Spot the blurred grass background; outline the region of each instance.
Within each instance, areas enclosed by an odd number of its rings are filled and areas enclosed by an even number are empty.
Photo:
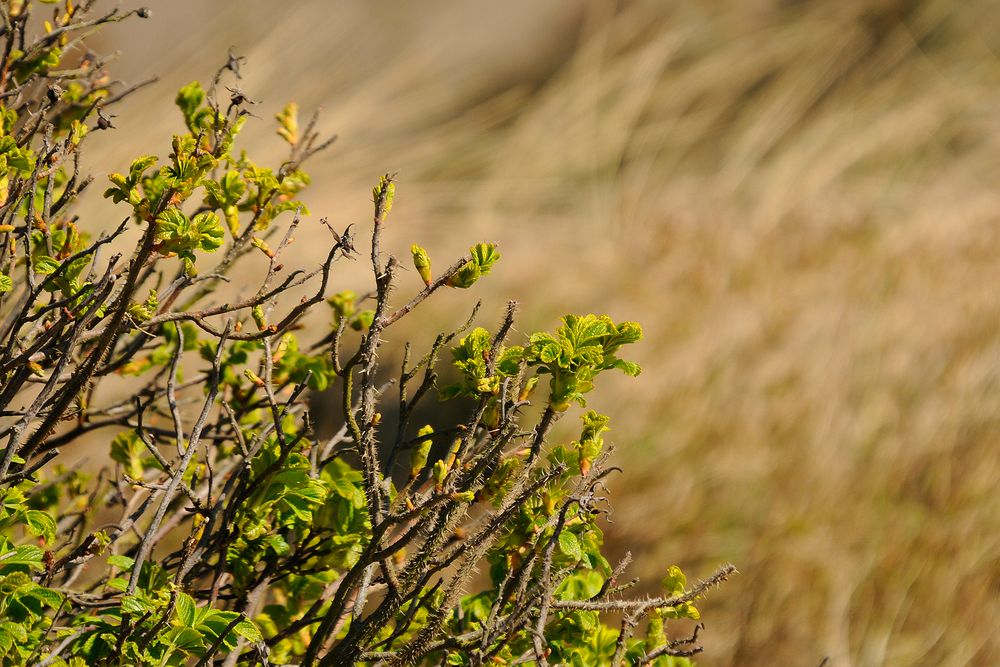
[[[118,109],[117,134],[90,142],[88,167],[98,174],[120,169],[137,153],[164,152],[180,120],[170,101],[180,84],[210,77],[230,46],[247,58],[242,86],[260,117],[244,132],[251,155],[283,159],[269,119],[288,99],[325,111],[320,125],[342,138],[311,164],[310,208],[340,226],[369,219],[369,189],[380,173],[399,169],[400,181],[387,248],[404,259],[410,243],[421,242],[442,267],[475,240],[497,240],[505,260],[475,294],[444,294],[425,314],[443,329],[462,321],[473,298],[487,294],[481,323],[491,327],[507,297],[522,302],[520,332],[552,327],[564,312],[601,312],[642,322],[648,335],[633,355],[645,367],[641,379],[616,378],[594,395],[592,406],[611,415],[618,460],[626,469],[613,486],[615,510],[607,533],[616,554],[632,548],[638,573],[652,586],[673,561],[693,576],[706,576],[723,561],[735,562],[743,574],[704,601],[707,649],[700,665],[833,665],[1000,665],[1000,298],[1000,200],[1000,14],[989,0],[731,0],[669,1],[471,0],[298,2],[174,0],[152,4],[154,20],[106,31],[99,46],[124,52],[113,74],[129,81],[161,76]],[[308,241],[318,226],[300,233],[297,258],[318,262],[323,245]],[[88,206],[111,222],[121,216],[91,195]],[[419,287],[416,274],[405,274],[400,299]],[[567,434],[579,428],[573,414],[561,423]],[[359,287],[348,271],[337,288]]]

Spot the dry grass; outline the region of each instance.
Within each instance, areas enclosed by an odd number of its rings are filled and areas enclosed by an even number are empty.
[[[162,87],[139,94],[121,114],[122,134],[146,127],[157,143],[177,125],[163,95],[217,63],[226,44],[200,44],[215,29],[251,58],[244,88],[267,117],[288,98],[328,107],[325,124],[343,136],[340,147],[312,169],[319,188],[309,199],[314,210],[345,223],[365,216],[367,187],[382,169],[402,170],[395,252],[420,239],[440,258],[483,235],[501,241],[509,265],[490,282],[492,304],[513,293],[525,304],[523,328],[547,326],[564,310],[603,310],[642,321],[648,333],[640,382],[620,382],[593,400],[617,418],[614,433],[627,473],[620,481],[611,538],[632,547],[647,579],[675,560],[695,575],[731,559],[744,574],[705,602],[708,649],[703,665],[814,665],[829,654],[833,665],[990,665],[1000,663],[1000,339],[998,179],[1000,175],[1000,17],[990,1],[845,0],[837,2],[744,1],[592,3],[584,10],[572,2],[460,3],[294,3],[283,16],[272,2],[197,3],[186,0],[162,11],[159,33],[139,30],[121,44],[132,55],[141,43],[153,57],[125,72],[135,79],[147,70],[166,75]],[[96,169],[106,172],[140,147],[124,146],[90,154]],[[187,27],[194,36],[169,51],[172,26]],[[459,295],[436,311],[450,322],[458,320]],[[260,144],[278,148],[258,125]]]

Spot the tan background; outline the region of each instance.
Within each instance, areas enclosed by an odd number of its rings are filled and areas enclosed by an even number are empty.
[[[701,605],[707,621],[705,665],[816,665],[828,654],[834,665],[1000,665],[1000,452],[1000,393],[998,181],[1000,160],[1000,15],[994,2],[860,0],[783,2],[773,0],[578,2],[551,0],[379,2],[172,0],[151,3],[154,20],[108,30],[100,46],[124,51],[117,75],[132,82],[154,73],[162,79],[118,109],[118,133],[90,143],[89,166],[99,174],[123,168],[134,153],[165,152],[180,120],[170,102],[177,87],[212,73],[230,44],[249,59],[242,88],[260,103],[245,135],[251,154],[281,161],[269,117],[288,100],[326,109],[321,125],[342,139],[311,165],[310,208],[340,225],[367,219],[371,184],[386,169],[401,172],[388,249],[404,257],[410,243],[421,241],[442,266],[474,240],[500,241],[505,258],[480,292],[489,294],[482,323],[494,322],[505,297],[522,301],[521,332],[552,325],[564,311],[596,311],[641,321],[648,335],[633,355],[646,369],[639,381],[615,378],[591,403],[614,417],[612,436],[627,472],[615,482],[616,509],[608,534],[616,554],[629,544],[649,585],[674,561],[695,577],[731,560],[743,573]],[[440,298],[429,314],[443,328],[461,320],[474,295],[453,293]],[[315,226],[300,233],[297,260],[320,259]],[[87,207],[112,223],[119,215],[91,194]],[[337,286],[358,287],[347,270]]]

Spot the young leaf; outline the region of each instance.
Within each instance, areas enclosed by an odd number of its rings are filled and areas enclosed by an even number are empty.
[[[415,244],[410,247],[414,265],[425,284],[428,286],[432,283],[431,262],[426,250]]]
[[[26,523],[32,534],[45,540],[46,544],[51,544],[55,541],[56,531],[56,523],[46,512],[39,510],[27,510],[24,515]]]
[[[33,267],[36,273],[43,275],[50,275],[58,269],[60,262],[52,257],[43,255],[33,259]]]
[[[195,626],[196,610],[196,606],[192,597],[183,592],[178,592],[176,598],[176,603],[175,610],[179,621],[185,626],[190,628]]]
[[[583,555],[580,543],[577,537],[572,533],[564,530],[559,534],[558,543],[561,552],[575,561],[582,559]]]
[[[0,571],[9,566],[16,565],[26,565],[34,569],[41,570],[45,569],[42,563],[43,554],[43,550],[37,546],[31,545],[21,545],[15,547],[11,550],[4,553],[0,553]]]
[[[244,618],[235,625],[233,629],[239,635],[252,642],[263,642],[263,637],[257,626],[250,620]]]
[[[107,557],[107,564],[126,571],[131,569],[135,562],[135,559],[124,555],[116,554]]]
[[[299,140],[298,113],[298,105],[293,102],[289,102],[280,113],[276,114],[275,118],[278,120],[279,126],[277,133],[291,145],[293,146],[297,144]]]

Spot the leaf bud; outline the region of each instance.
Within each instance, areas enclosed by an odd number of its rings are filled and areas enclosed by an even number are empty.
[[[426,250],[415,244],[410,247],[414,265],[426,286],[430,286],[432,281],[431,266],[431,262]]]
[[[251,314],[259,330],[263,331],[268,329],[266,318],[263,309],[260,305],[257,305],[252,308]]]
[[[245,369],[243,373],[245,377],[249,380],[255,385],[259,387],[265,386],[265,381],[252,371],[249,369]]]
[[[430,425],[426,425],[418,431],[417,436],[422,437],[411,450],[410,479],[416,478],[426,465],[433,440],[430,436],[434,433],[433,429]]]

